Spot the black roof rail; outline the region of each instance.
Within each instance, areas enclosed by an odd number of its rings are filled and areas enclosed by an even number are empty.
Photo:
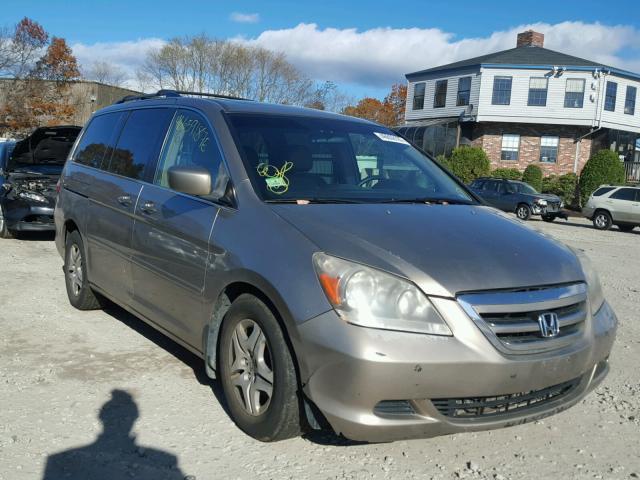
[[[143,100],[161,97],[180,97],[184,95],[189,96],[199,96],[217,98],[239,100],[250,100],[245,98],[229,95],[199,92],[184,91],[165,89],[161,89],[155,93],[136,95],[128,95],[117,101],[116,104],[120,104],[131,101],[139,100]]]

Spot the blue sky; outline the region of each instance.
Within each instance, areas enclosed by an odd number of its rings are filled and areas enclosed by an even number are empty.
[[[104,59],[132,71],[146,50],[160,45],[164,39],[203,32],[219,38],[233,38],[285,52],[293,63],[314,79],[335,81],[351,94],[382,96],[393,81],[403,81],[403,73],[514,46],[517,29],[531,26],[545,33],[547,47],[622,67],[640,71],[640,2],[631,0],[592,1],[539,0],[525,5],[512,1],[436,1],[410,2],[322,0],[318,2],[298,1],[232,1],[198,0],[166,1],[102,0],[68,1],[2,0],[2,24],[12,24],[27,16],[39,21],[51,34],[65,37],[83,63]]]

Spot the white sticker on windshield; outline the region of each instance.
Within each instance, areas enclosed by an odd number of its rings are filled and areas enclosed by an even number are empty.
[[[377,137],[384,141],[398,143],[408,145],[410,144],[400,136],[385,133],[377,132],[373,132]]]

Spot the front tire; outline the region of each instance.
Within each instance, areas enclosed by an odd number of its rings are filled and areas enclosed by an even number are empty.
[[[298,392],[298,381],[293,359],[279,324],[270,309],[259,299],[251,295],[244,294],[235,299],[225,317],[222,327],[218,361],[225,398],[233,420],[240,429],[257,440],[266,442],[283,440],[301,435],[301,425]]]
[[[596,229],[601,230],[609,230],[612,225],[612,216],[607,212],[602,210],[598,211],[594,214],[593,220],[593,224]]]
[[[10,239],[15,238],[15,237],[14,233],[10,230],[8,228],[5,216],[4,215],[4,209],[1,204],[0,207],[0,238],[5,239]]]
[[[93,310],[101,308],[101,304],[96,294],[92,291],[88,280],[85,255],[85,251],[82,238],[78,231],[72,231],[67,236],[65,244],[65,259],[64,266],[66,289],[70,303],[76,308],[80,310]]]
[[[519,219],[524,221],[528,221],[531,216],[531,209],[528,205],[524,204],[519,204],[516,209],[516,214]]]

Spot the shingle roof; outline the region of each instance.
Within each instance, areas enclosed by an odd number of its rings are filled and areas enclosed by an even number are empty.
[[[483,64],[535,65],[543,65],[600,67],[605,66],[599,63],[536,46],[524,46],[501,51],[460,61],[423,70],[407,74],[407,78],[420,74],[429,73],[445,70],[476,66]]]

